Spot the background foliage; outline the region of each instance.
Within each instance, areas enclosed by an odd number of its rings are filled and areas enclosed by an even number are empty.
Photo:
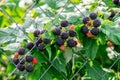
[[[120,23],[120,9],[118,5],[113,4],[112,0],[35,0],[37,1],[31,0],[5,0],[0,6],[0,79],[3,80],[9,79],[12,80],[37,80],[41,78],[43,80],[61,80],[65,79],[78,80],[82,79],[83,80],[97,80],[101,79],[106,80],[113,80],[111,79],[119,80],[120,78],[120,64],[119,60],[120,44],[120,31],[119,27]],[[34,30],[37,29],[43,30],[44,29],[49,31],[49,34],[55,26],[60,26],[60,21],[65,19],[69,21],[69,26],[71,25],[75,25],[76,27],[75,32],[76,30],[77,34],[78,41],[83,40],[83,41],[84,42],[79,44],[84,46],[82,48],[78,47],[72,49],[68,48],[64,51],[60,51],[57,46],[53,48],[49,44],[46,49],[48,54],[46,59],[42,54],[44,53],[38,51],[37,49],[33,49],[31,53],[37,58],[39,63],[35,65],[35,69],[33,72],[29,73],[25,72],[21,72],[17,70],[13,73],[15,74],[10,75],[15,68],[15,67],[12,62],[12,58],[14,53],[17,52],[18,48],[22,46],[23,47],[25,47],[27,42],[36,40],[35,39],[33,35]],[[97,40],[86,38],[79,32],[83,24],[82,23],[82,19],[84,16],[88,16],[91,12],[96,12],[99,17],[97,18],[101,20],[102,24],[100,28],[101,31],[99,35],[97,36]],[[111,21],[107,19],[110,15],[111,11],[117,12],[116,13],[116,15]],[[113,42],[115,46],[111,47],[109,47],[105,44],[109,40]],[[52,37],[48,34],[42,36],[46,37]],[[51,66],[53,66],[46,72],[43,76],[44,72]],[[103,74],[105,74],[104,76],[103,78]],[[55,38],[54,35],[53,38]]]

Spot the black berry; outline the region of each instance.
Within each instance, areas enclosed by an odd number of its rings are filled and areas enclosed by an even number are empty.
[[[44,30],[40,31],[40,34],[43,34],[47,32],[47,30]]]
[[[19,65],[18,63],[17,68],[19,71],[24,71],[25,67],[24,65],[20,64]]]
[[[34,36],[37,37],[39,36],[40,32],[40,30],[35,30],[34,32]]]
[[[115,16],[115,12],[111,12],[110,16],[108,17],[114,17]]]
[[[81,29],[81,32],[84,34],[86,34],[89,30],[87,26],[83,26]]]
[[[29,50],[33,48],[34,44],[31,42],[30,41],[27,45],[27,47]]]
[[[101,21],[96,19],[95,21],[94,19],[93,26],[95,27],[99,27],[101,25]]]
[[[24,55],[25,53],[25,49],[23,48],[19,48],[18,53],[20,55]]]
[[[65,44],[63,43],[65,42],[62,38],[58,38],[57,40],[56,38],[56,44],[60,46]]]
[[[46,45],[47,44],[51,42],[51,40],[46,38],[44,38],[43,41]]]
[[[60,23],[62,27],[67,27],[68,25],[68,21],[66,20],[62,20],[64,21],[60,21],[62,22]]]
[[[42,38],[38,38],[35,43],[37,47],[41,42],[42,44]]]
[[[65,32],[64,31],[61,35],[62,40],[63,39],[67,39],[69,37],[69,33]]]
[[[39,50],[42,51],[44,50],[45,46],[44,44],[39,44],[38,47]]]
[[[91,32],[93,35],[97,35],[99,33],[99,29],[97,28],[93,28],[91,31]]]
[[[54,27],[53,33],[56,35],[60,35],[61,33],[61,29],[57,27],[55,29]]]
[[[19,60],[20,64],[24,64],[25,62],[26,61],[22,58],[20,59]]]
[[[84,24],[88,24],[86,23],[90,20],[89,17],[84,17],[82,21]]]
[[[110,16],[107,18],[110,20],[112,20],[115,15],[115,12],[111,12]]]
[[[35,68],[31,65],[27,65],[26,68],[27,73],[28,72],[32,72],[34,69]]]
[[[33,56],[31,55],[26,55],[26,61],[28,62],[32,62],[33,58]]]
[[[117,5],[119,4],[119,0],[113,0],[113,3]]]
[[[93,20],[97,18],[97,14],[96,13],[92,13],[88,16]]]
[[[69,36],[72,37],[76,36],[76,32],[73,30],[69,30]]]
[[[67,45],[70,47],[72,47],[76,46],[75,41],[72,39],[71,39],[67,41]]]
[[[19,59],[18,58],[14,58],[13,61],[13,62],[16,66],[19,62]]]

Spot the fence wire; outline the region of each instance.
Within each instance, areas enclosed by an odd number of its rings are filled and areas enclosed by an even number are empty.
[[[55,15],[53,20],[49,15],[50,14],[45,13],[44,9],[41,8],[43,7],[37,7],[41,10],[42,14],[43,14],[48,17],[51,21],[53,23],[48,27],[51,28],[53,26],[57,26],[54,24],[54,20],[59,16],[57,15],[60,15],[68,5],[68,3],[71,3],[74,7],[74,8],[78,9],[77,10],[80,14],[81,15],[84,17],[85,17],[84,13],[82,13],[82,12],[74,3],[69,0],[67,0],[63,7],[62,6],[62,10],[57,13],[59,14],[56,14],[56,17]],[[8,16],[8,17],[12,22],[16,24],[16,28],[12,29],[14,30],[10,32],[8,36],[5,37],[7,38],[5,38],[1,41],[0,42],[0,47],[2,43],[2,42],[8,38],[13,32],[14,31],[18,29],[23,32],[24,35],[31,40],[32,40],[27,34],[24,30],[24,28],[20,27],[19,24],[20,23],[18,23],[13,19],[11,15],[8,14],[10,13],[6,13],[8,12],[3,9],[1,7],[0,9],[4,14],[4,15]],[[48,61],[50,64],[48,68],[41,74],[43,75],[40,75],[39,80],[41,80],[46,73],[52,68],[50,67],[54,67],[55,70],[62,76],[64,80],[69,80],[69,79],[67,79],[66,75],[65,75],[58,70],[54,65],[54,63],[57,58],[57,57],[56,55],[52,61],[51,61],[45,56],[44,56]],[[81,55],[81,59],[82,58],[84,59],[84,63],[83,64],[78,70],[79,71],[76,71],[72,77],[70,79],[71,80],[74,80],[75,76],[85,67],[88,62],[88,59],[84,57]],[[101,78],[97,79],[98,80],[104,80],[105,76],[109,73],[105,72],[104,74],[100,74],[97,70],[96,68],[92,67],[92,69],[96,74],[97,75]],[[29,11],[33,9],[36,4],[36,1],[34,1],[29,9],[26,10],[25,14],[21,19],[21,20],[24,19],[29,12]],[[118,55],[116,58],[116,59],[112,65],[108,68],[109,70],[112,69],[113,66],[120,60],[120,56]],[[16,66],[19,64],[20,64],[20,62],[24,59],[26,55],[31,53],[31,52],[36,46],[35,44],[34,47],[26,53],[22,59],[21,60]],[[10,75],[11,76],[16,72],[17,68],[16,68],[10,73],[9,74],[9,75],[7,79],[9,79]],[[12,64],[13,63],[11,59],[9,59],[6,53],[1,50],[0,52],[4,54],[9,60]],[[36,43],[39,39],[35,42]],[[115,51],[114,53],[116,54]]]

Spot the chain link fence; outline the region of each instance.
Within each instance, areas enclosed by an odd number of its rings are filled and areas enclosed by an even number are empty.
[[[54,18],[51,18],[49,15],[49,13],[48,15],[40,5],[38,8],[41,12],[42,14],[48,18],[49,18],[49,20],[53,23],[49,26],[48,30],[53,26],[60,26],[55,24],[55,19],[58,18],[58,15],[63,13],[64,9],[71,4],[73,7],[74,5],[75,12],[73,12],[73,13],[81,15],[84,19],[85,15],[81,10],[82,9],[78,7],[80,6],[78,6],[71,1],[70,0],[66,0],[63,7],[62,7],[60,11],[58,11],[56,15],[55,14]],[[46,57],[48,56],[44,56],[48,61],[50,65],[46,69],[42,74],[41,76],[40,74],[39,80],[41,80],[46,73],[52,68],[50,67],[54,67],[54,68],[63,78],[65,80],[74,80],[75,78],[79,73],[89,62],[88,58],[83,56],[81,53],[80,57],[81,56],[82,59],[83,57],[84,62],[80,68],[79,66],[79,68],[70,79],[67,78],[67,76],[60,72],[54,65],[54,63],[58,56],[56,56],[52,59],[54,60],[50,60]],[[6,11],[4,9],[0,8],[0,11],[6,15],[12,23],[15,23],[15,28],[8,34],[10,35],[7,35],[1,42],[0,40],[0,44],[1,46],[5,39],[6,41],[13,33],[13,32],[17,30],[18,32],[18,30],[24,34],[28,39],[32,40],[25,31],[23,26],[22,28],[20,24],[19,26],[19,22],[16,22],[15,19],[13,19],[11,15]],[[104,79],[105,77],[105,76],[109,73],[105,72],[102,74],[101,75],[99,71],[98,73],[98,69],[94,67],[91,67],[93,72],[93,73],[97,74],[93,76],[99,76],[99,79],[95,79],[98,80],[106,80]],[[37,5],[35,4],[39,1],[35,2],[37,1],[32,1],[34,2],[30,5],[29,5],[30,7],[26,9],[26,11],[24,15],[25,16],[22,16],[20,20],[24,19],[25,17],[26,19],[26,15],[30,13],[29,12]],[[119,64],[120,56],[118,55],[117,55],[115,60],[114,60],[113,64],[109,66],[108,70],[111,70],[115,64],[118,64],[118,70],[119,68]],[[0,53],[4,53],[2,54],[4,55],[8,58],[10,63],[13,63],[11,59],[9,58],[8,57],[7,53],[6,53],[1,50]],[[8,80],[10,76],[11,76],[15,73],[16,73],[17,68],[16,68],[10,73],[9,74],[9,75],[7,79],[5,80]],[[37,45],[33,45],[35,46],[25,54],[23,60],[27,54],[31,54],[31,52],[36,46]],[[113,51],[114,54],[118,54],[112,49],[114,48],[110,48],[111,50],[109,51]],[[22,60],[19,62],[20,63]],[[118,75],[119,78],[119,73]],[[35,44],[36,42],[37,42],[36,40]],[[119,70],[117,71],[119,72]],[[24,74],[26,74],[25,72]],[[112,80],[111,78],[110,80]]]

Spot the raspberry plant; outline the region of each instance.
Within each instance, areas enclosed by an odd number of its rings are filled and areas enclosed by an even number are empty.
[[[0,19],[1,20],[0,27],[0,58],[1,56],[0,63],[0,79],[3,80],[9,79],[12,80],[19,80],[17,79],[24,80],[89,80],[113,80],[111,79],[120,80],[119,72],[120,74],[120,54],[119,56],[120,50],[120,32],[119,28],[120,16],[120,9],[119,11],[120,4],[120,0],[97,0],[93,1],[81,0],[31,0],[23,2],[22,0],[9,0],[0,5],[1,6]]]

